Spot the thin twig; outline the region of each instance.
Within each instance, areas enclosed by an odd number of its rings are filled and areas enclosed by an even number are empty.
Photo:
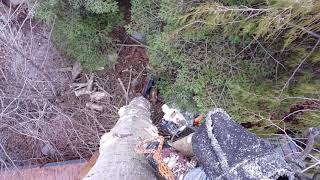
[[[145,67],[143,66],[141,67],[143,68],[134,79],[138,80],[145,70]]]
[[[90,77],[87,83],[87,91],[90,92],[92,91],[94,79],[94,73],[91,73]]]
[[[145,45],[133,44],[117,44],[117,46],[121,46],[130,47],[142,47],[146,48],[146,46]]]
[[[291,23],[288,23],[288,24],[298,28],[306,32],[312,36],[316,37],[316,38],[320,39],[320,35],[307,29],[304,27],[299,26]]]
[[[295,111],[290,113],[284,117],[283,116],[282,121],[286,120],[287,118],[295,114],[302,112],[309,112],[320,111],[320,110],[305,109],[299,109],[301,110],[297,110]]]
[[[255,114],[255,115],[260,117],[261,119],[266,120],[270,123],[270,125],[275,127],[283,133],[287,139],[291,142],[298,148],[301,150],[305,150],[300,146],[288,135],[286,131],[285,125],[284,123],[284,128],[282,128],[278,125],[273,122],[272,122],[270,118],[265,118],[258,114]],[[318,162],[319,160],[320,162],[320,159],[319,159],[316,157],[310,154],[307,155]]]
[[[130,67],[130,71],[129,80],[126,92],[126,97],[129,98],[129,93],[131,84],[132,72],[132,67]],[[126,104],[127,106],[127,103]]]
[[[54,19],[51,29],[49,35],[47,43],[48,48],[47,46],[45,57],[40,67],[43,68],[45,63],[46,63],[48,55],[49,50],[51,47],[51,39],[53,31],[55,24],[56,19]]]
[[[119,77],[118,80],[123,91],[125,95],[126,100],[126,104],[127,106],[128,102],[127,92],[123,83]]]
[[[317,166],[318,165],[320,165],[320,161],[319,161],[314,164],[302,170],[300,173],[303,173],[309,170],[310,169],[311,169]]]
[[[273,59],[276,63],[281,65],[284,69],[286,69],[284,65],[279,61],[272,56],[262,45],[257,39],[256,41],[263,50]]]
[[[291,75],[290,77],[285,84],[281,90],[279,97],[281,97],[285,88],[287,88],[290,82],[296,73],[300,68],[302,65],[311,55],[319,44],[320,43],[320,39],[319,39],[312,49],[305,57],[300,63]]]

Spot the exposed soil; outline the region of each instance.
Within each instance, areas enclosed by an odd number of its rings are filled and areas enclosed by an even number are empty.
[[[76,96],[71,86],[74,83],[87,82],[91,73],[85,71],[73,82],[70,70],[74,62],[59,54],[51,42],[51,28],[40,22],[29,19],[22,13],[12,17],[12,23],[11,30],[14,34],[9,31],[5,34],[1,34],[1,38],[6,39],[11,34],[15,40],[18,36],[18,41],[14,43],[9,42],[1,45],[0,72],[0,111],[5,114],[1,117],[0,145],[4,148],[0,148],[0,169],[17,166],[23,166],[45,164],[50,162],[84,158],[90,157],[98,148],[100,136],[110,130],[118,119],[118,113],[119,108],[129,102],[132,98],[140,95],[147,80],[148,59],[143,47],[131,46],[138,43],[128,36],[123,28],[118,28],[113,31],[112,36],[116,44],[130,44],[125,46],[120,45],[117,49],[118,59],[114,67],[109,67],[94,73],[94,90],[106,91],[111,96],[99,101],[92,101],[88,95]],[[92,102],[102,106],[103,110],[99,112],[86,107],[87,102]],[[52,153],[44,152],[44,148],[49,146]],[[130,4],[124,3],[125,9],[129,9]],[[130,15],[129,10],[126,14],[126,21]],[[129,91],[127,99],[125,91]]]
[[[95,128],[97,131],[93,140],[91,138],[90,147],[82,150],[77,150],[83,159],[91,156],[93,152],[97,151],[100,136],[111,129],[119,118],[117,112],[119,108],[123,106],[136,96],[140,96],[145,84],[147,80],[147,74],[148,60],[143,47],[127,46],[120,46],[117,51],[118,59],[114,67],[107,67],[103,70],[95,72],[95,83],[112,96],[108,99],[103,101],[97,102],[105,108],[102,112],[97,112],[86,108],[86,103],[90,101],[89,97],[85,95],[85,96],[76,97],[71,89],[69,88],[63,92],[57,103],[57,106],[61,107],[64,112],[70,115],[71,118],[78,121],[85,121],[84,117],[88,115],[94,116],[94,120],[98,122],[98,124],[88,124],[82,122],[80,126],[73,127],[80,130],[83,129],[82,125],[89,127],[89,129]],[[130,39],[125,32],[123,28],[118,28],[113,31],[112,36],[116,43],[133,45],[137,43]],[[75,154],[74,148],[68,147],[59,147],[64,149],[65,153],[64,160],[69,159],[74,159],[79,158],[79,154]],[[77,80],[79,82],[86,82],[90,73],[83,72]],[[85,139],[86,144],[88,145],[87,141],[90,141],[90,138],[81,136]],[[76,142],[79,146],[75,149],[81,149],[82,143]],[[128,98],[127,100],[125,91],[128,91]],[[95,134],[92,134],[88,137],[92,137]],[[119,83],[122,82],[123,86]]]
[[[14,38],[19,37],[19,44],[8,42],[10,48],[6,45],[1,44],[0,71],[0,99],[2,103],[0,111],[6,115],[1,117],[0,125],[0,143],[3,147],[0,151],[0,170],[16,166],[43,165],[50,162],[61,161],[90,157],[98,148],[101,135],[110,130],[118,119],[118,110],[133,98],[141,95],[148,79],[148,59],[144,47],[137,41],[128,36],[122,27],[117,28],[110,34],[117,45],[117,60],[116,64],[94,73],[94,79],[93,90],[106,92],[111,96],[98,101],[93,101],[89,95],[76,96],[74,90],[71,86],[75,83],[83,83],[87,82],[92,73],[83,71],[76,80],[72,79],[71,71],[74,61],[58,53],[51,41],[51,35],[52,29],[44,23],[27,18],[25,12],[16,13],[16,20],[12,20],[17,29],[21,29],[13,34]],[[156,124],[163,116],[161,109],[163,102],[159,101],[156,92],[152,102],[152,118]],[[125,20],[130,22],[130,0],[118,2],[124,12]],[[89,102],[94,103],[104,108],[102,111],[92,110],[85,105]],[[2,34],[1,38],[9,35]],[[48,152],[44,152],[45,146]]]
[[[320,109],[320,101],[314,100],[307,100],[303,102],[297,104],[291,105],[289,112],[285,113],[285,114],[282,119],[286,122],[292,122],[297,121],[297,117],[298,115],[302,115],[304,111],[319,109]]]
[[[130,0],[120,0],[118,1],[120,9],[123,12],[125,21],[129,23],[131,20],[131,11],[130,13],[131,5]]]
[[[103,74],[108,75],[115,75],[115,78],[125,79],[126,84],[128,84],[130,76],[130,69],[132,69],[131,86],[129,95],[131,100],[134,97],[141,96],[141,94],[146,85],[149,78],[147,75],[149,68],[149,60],[146,54],[145,47],[134,46],[137,45],[141,45],[140,43],[128,36],[123,28],[116,28],[112,34],[113,38],[119,40],[123,44],[127,46],[120,46],[118,53],[119,55],[119,60],[114,70],[104,71],[98,74],[103,76]],[[150,94],[147,94],[147,98],[148,98],[151,104],[151,118],[154,124],[156,124],[163,118],[163,113],[161,108],[164,103],[159,97],[159,94],[156,89],[156,94],[153,94],[152,98]]]
[[[51,29],[42,23],[30,19],[26,19],[24,12],[13,14],[8,20],[4,15],[8,12],[8,8],[0,5],[1,19],[1,26],[3,29],[0,34],[1,41],[0,76],[0,99],[1,103],[0,108],[1,113],[0,122],[0,144],[2,148],[0,150],[0,170],[11,166],[30,165],[37,163],[43,156],[41,150],[43,146],[54,138],[60,138],[55,134],[59,134],[60,128],[54,134],[50,133],[55,129],[54,123],[59,123],[55,119],[58,115],[54,105],[51,103],[55,96],[69,84],[70,80],[70,75],[64,72],[60,72],[59,69],[68,66],[68,62],[53,48],[50,39]],[[55,159],[53,156],[48,159]],[[25,17],[25,21],[20,20]]]
[[[148,60],[146,53],[144,48],[135,46],[133,45],[138,45],[136,41],[132,40],[125,32],[124,28],[116,28],[112,33],[113,39],[120,43],[118,44],[123,44],[123,46],[120,45],[117,53],[119,57],[114,69],[107,69],[103,71],[97,73],[100,77],[107,76],[113,76],[119,85],[118,78],[125,83],[125,87],[128,87],[128,83],[130,83],[130,88],[129,97],[131,98],[141,94],[142,91],[147,80]],[[131,73],[131,78],[129,77]]]

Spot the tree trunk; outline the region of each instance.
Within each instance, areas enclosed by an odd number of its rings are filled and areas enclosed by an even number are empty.
[[[138,142],[138,138],[145,139],[149,139],[157,136],[157,131],[150,118],[150,104],[144,97],[139,97],[133,99],[128,106],[122,107],[119,111],[120,118],[113,129],[110,132],[103,135],[100,141],[100,154],[96,163],[92,168],[84,179],[87,180],[101,180],[105,179],[112,180],[155,180],[156,178],[144,156],[135,152],[134,149]]]

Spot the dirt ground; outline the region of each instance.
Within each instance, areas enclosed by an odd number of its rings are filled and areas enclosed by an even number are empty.
[[[131,46],[126,46],[118,48],[118,59],[114,68],[108,68],[94,73],[95,79],[95,85],[102,89],[112,96],[96,103],[103,106],[103,111],[99,112],[86,108],[86,103],[90,101],[90,98],[86,95],[78,97],[75,96],[71,89],[68,88],[66,91],[62,92],[57,105],[62,108],[64,112],[69,113],[71,118],[73,118],[77,121],[81,121],[86,123],[80,125],[87,127],[91,130],[96,128],[96,132],[89,135],[82,135],[82,138],[89,147],[83,149],[83,153],[78,150],[82,157],[86,158],[91,156],[93,152],[97,150],[97,145],[99,141],[99,137],[104,133],[110,130],[116,122],[118,118],[117,110],[130,101],[133,97],[140,96],[145,84],[147,80],[147,73],[148,59],[145,53],[144,48]],[[135,44],[132,40],[130,41],[122,28],[113,31],[113,36],[118,36],[121,38],[114,37],[114,39],[121,42],[121,44]],[[86,82],[89,75],[89,73],[82,72],[78,80],[80,82]],[[72,159],[79,158],[77,153],[76,155],[73,149],[68,149],[70,150],[68,159]],[[83,144],[79,142],[77,149],[81,149]],[[75,127],[75,129],[83,129],[83,127]],[[128,98],[126,98],[126,91],[128,91]],[[87,116],[92,116],[88,120]],[[90,144],[86,143],[91,140]]]
[[[0,35],[0,66],[0,170],[22,166],[43,165],[50,162],[60,161],[90,157],[98,148],[100,136],[111,129],[117,121],[119,108],[129,102],[132,98],[140,95],[147,81],[148,61],[144,48],[128,36],[123,28],[117,28],[111,33],[116,44],[126,44],[118,46],[117,51],[118,58],[115,66],[93,73],[93,91],[102,91],[108,93],[108,97],[98,100],[92,100],[89,94],[76,96],[74,91],[73,84],[87,82],[92,73],[83,70],[77,79],[72,79],[72,68],[74,61],[60,54],[55,48],[51,41],[52,28],[41,22],[30,19],[25,12],[16,12],[10,17],[5,7],[1,7],[1,25],[5,30]],[[102,107],[102,111],[93,110],[87,107],[86,103],[94,103]],[[130,17],[130,12],[124,13],[127,21]],[[159,101],[155,106],[159,108],[161,104]],[[129,1],[122,6],[130,6]]]

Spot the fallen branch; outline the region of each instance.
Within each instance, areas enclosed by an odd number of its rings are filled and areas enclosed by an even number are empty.
[[[123,91],[125,95],[126,101],[126,106],[128,103],[128,99],[127,92],[123,83],[119,77],[118,80]]]
[[[105,92],[92,92],[90,95],[90,99],[93,100],[97,101],[103,99],[107,97],[110,97],[110,94]]]
[[[81,88],[81,89],[74,91],[76,96],[78,97],[84,95],[91,94],[91,91],[89,91],[85,88]]]
[[[72,77],[73,81],[79,76],[82,70],[81,64],[79,62],[75,62],[73,65],[71,72],[72,72]]]
[[[129,97],[129,93],[131,84],[132,72],[132,67],[130,67],[130,71],[129,80],[126,92],[126,97],[128,98]],[[126,104],[127,104],[127,103],[126,102]]]
[[[94,103],[88,102],[87,104],[86,102],[86,107],[91,109],[94,110],[101,112],[103,111],[103,107],[100,105]]]
[[[87,91],[90,91],[91,93],[93,86],[94,79],[94,75],[93,72],[90,76],[89,81],[88,79]]]
[[[92,73],[90,77],[90,78],[87,83],[73,83],[71,86],[71,88],[75,88],[74,89],[75,94],[77,97],[83,95],[90,94],[92,93],[94,78],[94,74]]]

